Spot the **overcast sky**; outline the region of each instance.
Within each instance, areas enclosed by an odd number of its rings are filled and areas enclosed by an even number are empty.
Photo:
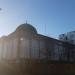
[[[32,25],[37,29],[38,33],[45,35],[52,36],[50,37],[57,38],[58,35],[63,33],[75,30],[75,0],[0,0],[0,8],[2,8],[2,10],[0,12],[0,36],[4,35],[8,35],[8,34],[13,32],[17,27],[18,26],[21,24],[25,23],[26,21],[26,19],[28,23]]]

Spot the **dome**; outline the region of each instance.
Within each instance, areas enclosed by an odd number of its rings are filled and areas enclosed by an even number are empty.
[[[22,24],[15,30],[18,31],[22,30],[30,33],[35,33],[36,35],[37,32],[35,28],[31,25],[27,23],[23,24]]]

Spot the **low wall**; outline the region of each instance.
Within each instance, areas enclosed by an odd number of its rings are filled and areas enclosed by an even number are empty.
[[[22,62],[19,63],[13,63],[1,62],[0,65],[0,71],[1,75],[3,73],[5,73],[5,75],[11,75],[9,74],[14,75],[73,75],[74,74],[75,75],[75,64],[69,63],[45,63],[30,61],[26,62],[22,63],[24,62],[20,63]]]

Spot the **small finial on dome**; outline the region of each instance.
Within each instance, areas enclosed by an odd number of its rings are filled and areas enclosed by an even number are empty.
[[[26,23],[27,25],[27,21],[26,19]]]

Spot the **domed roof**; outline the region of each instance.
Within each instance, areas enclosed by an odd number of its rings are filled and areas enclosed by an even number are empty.
[[[31,25],[27,23],[23,24],[22,24],[15,30],[18,31],[23,30],[27,32],[33,33],[37,33],[36,29]]]

